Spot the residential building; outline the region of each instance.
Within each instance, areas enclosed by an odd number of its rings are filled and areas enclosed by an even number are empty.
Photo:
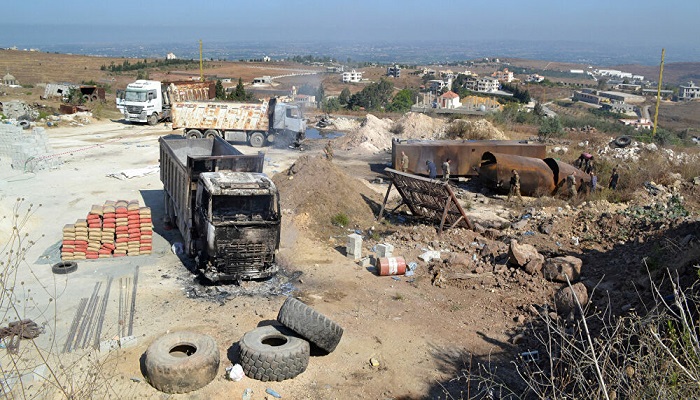
[[[314,106],[316,102],[315,95],[310,95],[298,94],[294,96],[293,100],[300,105],[307,107]]]
[[[531,74],[533,75],[529,75],[526,79],[526,82],[531,82],[538,83],[544,81],[545,77],[542,76],[537,74]]]
[[[386,75],[389,76],[397,78],[399,78],[401,74],[401,67],[400,69],[399,65],[392,65],[394,66],[387,67],[387,70]]]
[[[439,96],[439,103],[441,108],[449,108],[447,109],[457,108],[461,106],[459,95],[451,91],[449,91]]]
[[[498,79],[491,77],[483,77],[478,79],[477,84],[477,92],[493,92],[499,90],[500,86]]]
[[[644,129],[652,129],[653,127],[653,123],[647,119],[639,118],[641,119],[620,119],[619,122],[627,126],[631,126],[635,128],[635,130]]]
[[[573,96],[573,101],[581,101],[592,104],[598,105],[603,102],[603,98],[598,95],[598,91],[589,89],[585,89],[578,91],[574,91]]]
[[[506,68],[505,67],[503,71],[498,70],[492,74],[492,77],[494,77],[499,81],[509,83],[513,81],[514,77],[513,73]]]
[[[700,98],[700,86],[695,85],[691,80],[688,85],[681,85],[679,88],[679,92],[678,96],[679,100],[691,100]]]
[[[606,111],[623,114],[630,113],[634,112],[636,108],[633,104],[619,103],[607,103],[602,105],[602,109]]]
[[[170,52],[171,53],[167,53],[166,58],[166,60],[173,60],[177,59],[177,57],[174,53]]]
[[[361,81],[363,72],[359,72],[353,69],[352,71],[348,72],[343,72],[342,77],[342,82],[347,83],[356,83]]]
[[[437,79],[435,80],[429,80],[427,83],[429,88],[431,92],[438,92],[445,88],[446,86],[446,82],[442,80]]]

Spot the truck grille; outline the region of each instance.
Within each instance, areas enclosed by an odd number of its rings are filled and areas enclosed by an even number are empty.
[[[228,243],[218,248],[220,257],[217,263],[217,269],[220,273],[228,275],[256,275],[265,270],[274,260],[274,252],[270,250],[266,244],[262,243]]]
[[[126,108],[127,112],[131,114],[140,114],[143,109],[143,106],[135,106],[127,105]]]

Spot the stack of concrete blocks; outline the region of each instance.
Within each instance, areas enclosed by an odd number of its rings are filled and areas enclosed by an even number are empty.
[[[346,256],[356,261],[361,258],[362,242],[362,236],[358,234],[355,233],[348,235],[348,239],[346,247]]]
[[[45,129],[41,128],[35,128],[30,132],[24,130],[18,126],[7,124],[0,124],[0,157],[6,157],[11,159],[12,168],[27,171],[33,171],[45,169],[54,168],[63,163],[59,157],[49,157],[53,152],[49,144],[47,135]]]
[[[140,207],[138,200],[127,201],[120,200],[118,201],[106,201],[104,205],[94,205],[86,218],[64,227],[61,254],[63,260],[75,260],[105,258],[150,254],[152,250],[152,238],[153,228],[150,207]]]

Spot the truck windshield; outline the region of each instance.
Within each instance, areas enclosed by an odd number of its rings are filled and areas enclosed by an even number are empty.
[[[275,203],[271,195],[258,195],[254,196],[213,196],[212,201],[212,221],[255,221],[274,220],[276,217]]]
[[[127,90],[125,96],[125,101],[140,102],[146,102],[147,100],[147,91],[141,91]]]

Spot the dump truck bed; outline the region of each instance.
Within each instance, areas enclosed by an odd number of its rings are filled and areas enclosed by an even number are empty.
[[[263,172],[264,154],[260,153],[252,156],[243,155],[226,141],[219,137],[207,139],[186,139],[180,136],[172,135],[160,138],[160,176],[164,186],[164,190],[171,203],[165,205],[170,218],[174,220],[184,239],[188,241],[192,225],[194,197],[196,193],[196,184],[201,173],[206,172],[225,171],[248,172]]]
[[[175,102],[172,107],[172,129],[193,128],[202,130],[211,129],[223,131],[256,131],[267,132],[269,128],[268,102],[258,103],[212,102]]]

